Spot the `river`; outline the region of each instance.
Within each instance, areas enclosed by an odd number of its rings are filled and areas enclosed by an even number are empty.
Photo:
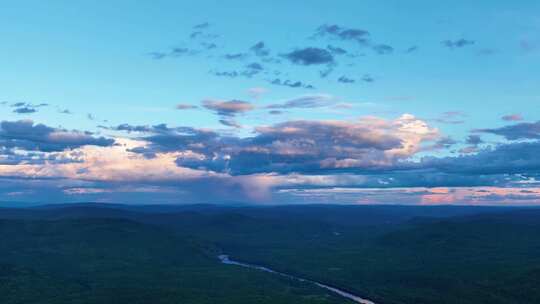
[[[236,261],[230,259],[228,255],[219,255],[218,258],[223,264],[234,265],[242,267],[254,269],[278,275],[302,282],[306,282],[314,284],[321,288],[325,289],[344,298],[346,298],[360,304],[376,304],[371,301],[345,291],[325,284],[310,280],[279,272],[263,266],[256,265],[244,263]]]

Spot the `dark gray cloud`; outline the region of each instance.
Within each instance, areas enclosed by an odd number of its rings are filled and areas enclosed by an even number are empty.
[[[403,156],[390,157],[387,153],[391,150],[403,148],[403,141],[396,129],[397,125],[392,124],[372,126],[366,123],[311,121],[291,121],[270,126],[257,128],[253,137],[238,137],[223,135],[207,130],[187,129],[172,129],[141,138],[152,144],[136,152],[143,153],[155,153],[169,151],[192,151],[196,156],[186,155],[178,157],[177,164],[185,167],[240,174],[280,172],[285,173],[296,172],[313,173],[336,172],[352,170],[370,170],[389,165]]]
[[[457,141],[452,138],[448,136],[446,136],[437,140],[433,146],[428,148],[429,149],[447,149],[458,143]]]
[[[264,68],[261,64],[257,63],[253,62],[255,63],[253,63],[246,65],[246,68],[250,70],[256,71],[260,71],[264,70]]]
[[[183,47],[175,47],[174,49],[173,47],[168,55],[173,57],[177,57],[187,55],[195,55],[199,53],[199,51]]]
[[[419,169],[423,169],[436,170],[440,172],[476,176],[482,175],[505,174],[540,174],[540,160],[537,156],[540,152],[540,142],[536,142],[503,144],[499,145],[494,148],[487,148],[472,155],[466,155],[455,157],[438,158],[434,157],[425,157],[420,163],[411,165],[411,168],[415,167]]]
[[[475,44],[475,41],[473,40],[469,40],[462,38],[461,39],[453,40],[446,40],[441,42],[443,46],[453,49],[456,48],[461,48]]]
[[[13,113],[22,114],[30,114],[38,112],[38,108],[49,106],[49,104],[45,103],[35,104],[22,102],[18,102],[10,105],[13,109]]]
[[[418,46],[412,46],[408,48],[405,51],[405,53],[413,53],[417,51],[418,51],[419,47],[418,49]]]
[[[28,107],[21,107],[13,110],[14,113],[21,114],[28,114],[37,112],[38,111],[34,108]]]
[[[210,73],[214,74],[213,75],[221,77],[235,78],[239,76],[242,76],[242,74],[236,71],[215,71]]]
[[[263,41],[259,41],[254,45],[251,48],[250,46],[250,51],[251,51],[257,56],[261,57],[265,57],[269,55],[270,54],[270,50],[268,49]]]
[[[88,132],[72,131],[54,128],[41,124],[35,124],[30,120],[21,120],[19,121],[2,121],[0,124],[0,147],[11,148],[16,148],[24,150],[48,152],[60,151],[77,148],[85,145],[106,146],[110,146],[114,144],[114,140],[103,137],[97,137]]]
[[[211,71],[210,73],[216,76],[223,77],[233,78],[240,77],[252,78],[254,76],[264,71],[264,67],[261,64],[257,63],[249,63],[251,64],[246,65],[244,69],[243,70],[233,71]]]
[[[228,60],[242,60],[246,59],[249,55],[246,53],[229,53],[231,54],[226,54],[222,57]]]
[[[355,83],[355,80],[351,78],[349,78],[345,76],[340,76],[342,77],[338,78],[338,82],[348,84]]]
[[[287,59],[291,62],[295,64],[304,65],[311,65],[330,64],[334,63],[334,58],[332,54],[328,50],[320,48],[314,47],[306,47],[308,48],[297,49],[289,53],[281,55],[283,57]]]
[[[325,78],[333,72],[334,70],[333,66],[328,66],[326,69],[319,71],[319,74],[321,78]]]
[[[219,122],[223,125],[230,127],[238,128],[242,128],[242,126],[237,122],[233,119],[227,118],[223,118],[225,119],[220,119]]]
[[[280,78],[276,78],[268,82],[273,85],[283,86],[286,86],[292,88],[297,88],[312,89],[316,88],[313,85],[304,83],[300,81],[295,81],[286,79],[282,81]]]
[[[364,82],[366,82],[370,83],[375,81],[375,80],[371,75],[367,74],[365,75],[360,79]]]
[[[479,135],[469,135],[466,140],[466,144],[472,145],[476,146],[483,143],[483,141]]]
[[[58,109],[58,113],[63,114],[73,114],[73,112],[72,112],[68,109]]]
[[[520,123],[499,128],[474,129],[474,132],[487,133],[493,134],[497,135],[502,136],[509,140],[530,139],[540,139],[540,121],[533,123]]]
[[[203,23],[198,24],[194,26],[193,25],[193,29],[205,29],[209,27],[211,25],[207,22],[203,22]]]
[[[202,46],[206,49],[209,50],[215,49],[217,48],[217,44],[212,42],[202,42],[201,45]]]
[[[336,47],[331,45],[328,45],[327,48],[332,54],[337,55],[343,55],[347,54],[347,51],[344,49],[340,47]]]
[[[372,48],[377,54],[382,55],[391,54],[394,52],[394,48],[392,46],[385,44],[379,44],[372,46]]]
[[[326,24],[321,26],[316,30],[315,37],[319,37],[324,36],[341,40],[355,41],[361,44],[365,44],[368,42],[369,32],[365,30],[361,29],[353,28],[347,28],[334,24]]]

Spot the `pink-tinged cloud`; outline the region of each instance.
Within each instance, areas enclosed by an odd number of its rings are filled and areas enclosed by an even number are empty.
[[[502,120],[507,121],[521,121],[523,120],[523,116],[520,114],[508,114],[510,115],[505,115],[501,117]]]

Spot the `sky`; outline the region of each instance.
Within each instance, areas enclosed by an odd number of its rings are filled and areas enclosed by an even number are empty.
[[[319,203],[356,204],[540,205],[540,1],[454,1],[447,3],[428,1],[239,1],[64,1],[54,0],[5,2],[0,13],[0,201],[6,204],[93,202],[148,204],[186,204],[197,203],[265,205]]]

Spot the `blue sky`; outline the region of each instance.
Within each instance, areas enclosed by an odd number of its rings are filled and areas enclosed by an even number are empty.
[[[0,192],[4,201],[38,201],[44,194],[56,201],[133,201],[141,197],[139,188],[147,195],[137,203],[217,202],[237,201],[253,203],[339,202],[352,203],[423,203],[433,196],[445,203],[536,204],[536,162],[526,157],[538,148],[540,107],[539,77],[540,63],[540,4],[535,1],[456,1],[446,4],[429,1],[311,1],[307,3],[284,1],[199,1],[195,2],[157,1],[135,4],[131,1],[26,1],[6,4],[0,13],[1,119],[4,125],[0,134],[0,173],[7,182]],[[492,168],[477,168],[486,160],[517,165]],[[122,154],[102,163],[90,157],[101,154]],[[447,169],[455,163],[472,163],[458,172]],[[123,162],[127,177],[111,164]],[[417,183],[403,181],[419,175]],[[206,187],[221,189],[208,195]],[[56,139],[54,148],[43,148]],[[507,156],[503,151],[520,151]],[[51,129],[37,129],[38,123]]]

